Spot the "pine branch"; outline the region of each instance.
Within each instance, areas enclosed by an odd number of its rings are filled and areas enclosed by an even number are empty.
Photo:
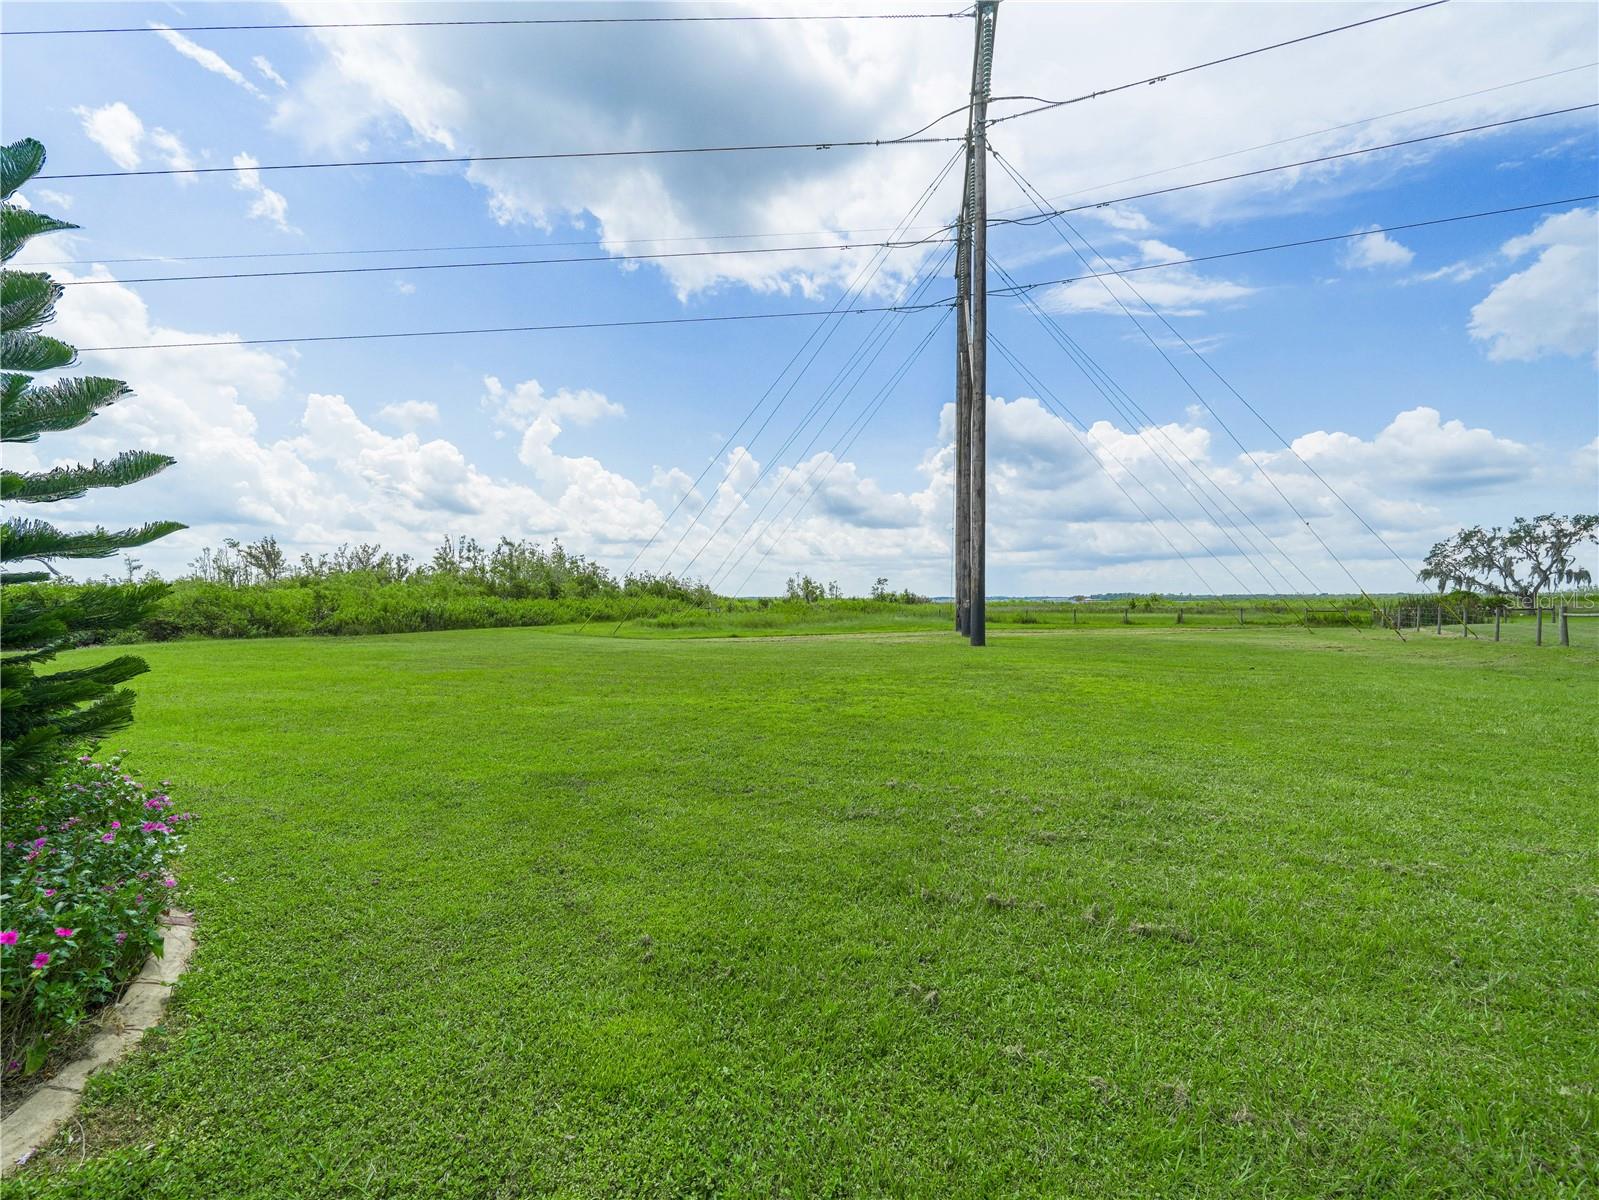
[[[14,192],[41,170],[46,158],[45,147],[34,138],[23,138],[16,142],[0,147],[0,200],[9,201]]]
[[[99,527],[90,530],[68,533],[44,521],[33,519],[10,519],[0,526],[0,563],[24,559],[89,558],[105,558],[124,550],[144,545],[186,527],[183,523],[164,521],[147,523],[141,527],[112,531]]]
[[[0,366],[7,370],[24,371],[33,373],[65,367],[76,359],[77,353],[75,348],[54,338],[30,332],[6,330],[0,333]]]
[[[58,219],[36,210],[23,208],[7,203],[0,207],[0,261],[9,261],[32,237],[52,232],[79,228],[75,224]]]
[[[20,473],[0,470],[0,499],[28,502],[49,502],[80,498],[91,488],[125,486],[153,476],[176,461],[169,456],[147,451],[125,451],[109,461],[96,460],[89,466],[59,467],[44,473]]]
[[[15,442],[35,441],[40,433],[71,429],[88,421],[102,408],[130,395],[130,389],[121,381],[100,377],[64,379],[42,387],[28,388],[26,375],[7,375],[3,401],[0,405],[0,440]],[[18,379],[23,381],[23,389],[13,389],[12,382]]]
[[[31,330],[53,319],[55,305],[65,290],[45,273],[0,270],[0,328],[7,330]]]
[[[154,611],[170,588],[165,582],[150,581],[126,584],[88,583],[65,588],[28,589],[0,591],[0,651],[9,654],[42,649],[65,639],[71,645],[89,636],[101,636],[133,629]]]
[[[43,571],[26,571],[14,572],[0,572],[0,585],[10,585],[45,581],[51,578],[50,573]]]

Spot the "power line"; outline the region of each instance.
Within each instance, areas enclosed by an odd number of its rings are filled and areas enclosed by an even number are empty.
[[[50,260],[33,263],[38,267],[56,267],[166,262],[170,263],[392,254],[412,254],[545,248],[591,247],[809,237],[891,233],[899,226],[776,232],[761,232],[628,238],[588,238],[576,240],[308,250],[287,250],[221,254],[157,255]],[[1597,60],[1327,127],[1098,184],[1049,200],[1054,205],[1075,195],[1089,194],[1103,189],[1363,125],[1597,67]],[[905,232],[944,230],[950,226],[911,227]],[[1032,211],[1032,206],[1025,205],[999,211]],[[968,110],[965,105],[938,119]],[[995,97],[993,101],[1028,97]]]
[[[836,140],[789,143],[727,145],[691,147],[574,151],[373,160],[334,160],[299,163],[144,169],[119,171],[48,174],[35,176],[39,181],[219,174],[229,173],[393,166],[438,165],[655,156],[679,156],[761,151],[812,150],[821,151],[848,148],[960,143],[964,137],[907,137],[900,138]]]
[[[1091,427],[1079,418],[1033,373],[1024,368],[1018,358],[995,336],[990,333],[990,340],[1021,378],[1039,393],[1039,398],[1059,416],[1065,417],[1065,427],[1082,450],[1106,475],[1139,514],[1162,538],[1178,557],[1196,576],[1205,592],[1213,595],[1220,594],[1142,506],[1135,499],[1077,432],[1076,425],[1096,438],[1110,459],[1138,484],[1197,545],[1242,586],[1242,582],[1187,525],[1169,509],[1155,492],[1091,432]]]
[[[349,275],[545,265],[577,264],[826,251],[850,251],[862,249],[904,249],[945,244],[951,239],[926,236],[914,239],[688,251],[374,266],[300,269],[254,272],[228,272],[188,275],[70,280],[60,284],[64,287],[335,275]],[[1118,272],[1079,275],[1024,283],[989,291],[994,296],[1094,279],[1111,274],[1122,275],[1354,239],[1547,208],[1599,199],[1599,192],[1348,232],[1121,268]],[[950,226],[931,227],[934,232],[946,232]]]
[[[1193,497],[1200,508],[1267,583],[1268,591],[1282,590],[1285,595],[1295,590],[1291,583],[1235,521],[1232,526],[1250,547],[1246,551],[1227,533],[1219,505],[1212,511],[1213,502],[1196,493],[1184,479],[1192,479],[1219,495],[1308,584],[1312,592],[1322,591],[1312,579],[1249,515],[1184,449],[1101,365],[1028,295],[1022,294],[1023,305],[1115,411],[1136,430],[1140,421],[1187,465],[1181,478],[1170,461],[1147,436],[1143,439],[1175,482]],[[1279,577],[1275,583],[1250,555],[1254,554]],[[1006,269],[996,262],[992,264],[998,274],[1014,283]]]
[[[744,415],[730,436],[730,440],[736,438],[776,389],[784,377],[819,335],[823,335],[823,346],[837,328],[836,324],[830,329],[825,321],[822,325],[815,327],[760,396]],[[714,466],[719,456],[713,453],[692,483],[657,526],[643,546],[635,554],[623,575],[628,574],[635,568]],[[895,233],[909,229],[961,155],[959,151],[951,154],[935,177],[923,190],[908,212],[890,232]],[[862,266],[850,284],[834,303],[830,312],[839,312],[860,287],[861,295],[881,264],[879,258]],[[799,372],[801,376],[821,350],[820,345],[812,357]],[[694,518],[695,524],[704,510],[703,505]],[[798,380],[797,376],[789,391]]]
[[[1360,148],[1189,183],[1069,207],[1049,208],[1040,194],[1037,212],[1031,216],[990,220],[990,224],[1011,224],[1030,225],[1048,222],[1056,217],[1220,183],[1230,182],[1397,148],[1599,108],[1599,101],[1419,136],[1383,144]]]
[[[991,120],[990,125],[1016,119],[1020,117],[1079,103],[1141,86],[1161,83],[1180,76],[1349,30],[1436,7],[1449,2],[1449,0],[1428,0],[1430,2],[1285,40],[1127,83],[1065,99],[1048,101],[1037,107]]]
[[[572,256],[511,260],[493,260],[469,262],[295,269],[253,272],[230,272],[171,276],[85,279],[66,282],[60,286],[68,287],[116,284],[187,282],[220,280],[429,271],[480,268],[672,259],[817,251],[846,251],[862,249],[903,249],[948,242],[953,239],[926,238],[880,242],[816,244],[780,247],[763,247],[610,255]]]
[[[769,541],[766,549],[733,593],[740,594],[777,545],[781,543],[809,503],[819,492],[866,428],[882,409],[889,397],[949,318],[947,313],[933,327],[863,412],[844,429],[830,450],[827,470],[809,494],[805,496],[777,537]],[[792,502],[791,496],[768,523],[765,529],[752,540],[726,570],[719,564],[712,579],[730,577]],[[800,491],[815,477],[820,464],[813,463],[810,472],[801,484]]]
[[[1271,148],[1392,118],[1577,72],[1599,67],[1599,60],[1585,63],[1378,114],[1203,158],[1094,185],[1051,199],[1048,203],[1057,204],[1074,196],[1088,194],[1106,188],[1170,173],[1188,167],[1203,165],[1248,153]],[[1005,212],[1031,209],[1027,204],[999,211]],[[880,232],[875,230],[862,230],[854,232]],[[811,236],[806,233],[791,236]]]
[[[886,315],[879,319],[882,335],[868,357],[863,358],[872,338],[868,338],[856,355],[840,369],[832,382],[780,446],[769,457],[767,462],[745,490],[745,497],[752,495],[810,423],[825,407],[830,396],[837,393],[838,399],[799,454],[796,466],[811,452],[820,438],[870,372],[906,319],[902,315],[894,325]],[[713,583],[734,550],[757,525],[777,493],[768,495],[749,523],[711,573]],[[920,296],[938,275],[954,253],[952,247],[930,266],[910,296],[913,300]],[[738,510],[732,507],[684,567],[685,572],[705,551]],[[938,322],[910,357],[915,358],[943,322]],[[852,370],[856,372],[854,380],[839,390]]]
[[[1258,473],[1269,483],[1288,508],[1329,556],[1349,578],[1363,597],[1369,597],[1352,572],[1282,489],[1167,352],[1125,305],[1109,284],[1101,280],[1102,287],[1121,310],[1238,447]],[[1131,281],[1122,278],[1121,283],[1196,357],[1265,425],[1265,420],[1220,373],[1137,289]],[[1087,267],[1092,265],[1072,244],[1071,239],[1059,226],[1063,226],[1107,267],[1112,264],[1081,233],[1062,218],[1056,231]],[[997,149],[993,155],[1013,181],[1044,211],[1043,197]],[[1267,426],[1302,464],[1306,466],[1386,548],[1388,543],[1298,454],[1291,444],[1267,424]]]
[[[534,332],[560,332],[603,329],[705,324],[889,312],[912,312],[949,306],[946,301],[910,306],[889,305],[830,310],[807,310],[791,312],[734,314],[715,316],[641,319],[600,322],[582,322],[330,335],[286,336],[282,337],[173,342],[80,347],[78,353],[319,343]]]
[[[970,16],[970,9],[959,12],[916,13],[833,13],[766,15],[759,14],[635,17],[453,19],[368,22],[322,22],[168,26],[156,24],[141,26],[36,29],[0,31],[0,35],[9,37],[174,32],[284,31],[330,29],[623,25],[628,24],[748,23],[755,22],[854,21],[949,19]]]
[[[1122,276],[1139,272],[1207,262],[1280,250],[1304,247],[1528,211],[1599,199],[1599,193],[1594,193],[1477,212],[1372,228],[1355,232],[1321,236],[1262,246],[1126,267],[1106,272],[1099,272],[1055,279],[1012,284],[1004,288],[992,289],[989,294],[1018,296],[1036,289],[1088,280]]]

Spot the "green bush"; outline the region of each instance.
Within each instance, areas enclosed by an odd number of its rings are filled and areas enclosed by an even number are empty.
[[[61,767],[30,792],[7,801],[0,830],[5,838],[0,857],[0,1046],[6,1074],[38,1069],[53,1043],[109,999],[162,942],[158,920],[176,885],[170,861],[181,848],[181,830],[193,814],[173,812],[175,804],[164,791],[145,788],[124,766],[120,754],[98,762],[85,755]]]

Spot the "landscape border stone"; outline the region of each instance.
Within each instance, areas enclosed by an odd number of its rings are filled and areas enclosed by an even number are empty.
[[[150,956],[117,1003],[107,1008],[98,1019],[102,1030],[89,1041],[82,1054],[45,1081],[17,1110],[0,1121],[0,1176],[7,1175],[26,1162],[74,1116],[89,1077],[98,1070],[116,1064],[137,1046],[145,1031],[160,1022],[170,996],[170,989],[186,968],[194,948],[194,923],[191,914],[171,911],[163,916],[163,954]]]

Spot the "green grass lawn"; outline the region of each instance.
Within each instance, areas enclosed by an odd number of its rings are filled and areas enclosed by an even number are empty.
[[[534,630],[152,646],[129,748],[200,815],[183,870],[183,900],[199,914],[199,947],[165,1025],[128,1064],[93,1083],[78,1131],[8,1184],[8,1195],[93,1197],[954,1196],[1590,1196],[1599,1185],[1599,832],[1594,650],[1339,631],[1134,628],[999,630],[980,652],[943,633],[787,638],[574,637]]]

